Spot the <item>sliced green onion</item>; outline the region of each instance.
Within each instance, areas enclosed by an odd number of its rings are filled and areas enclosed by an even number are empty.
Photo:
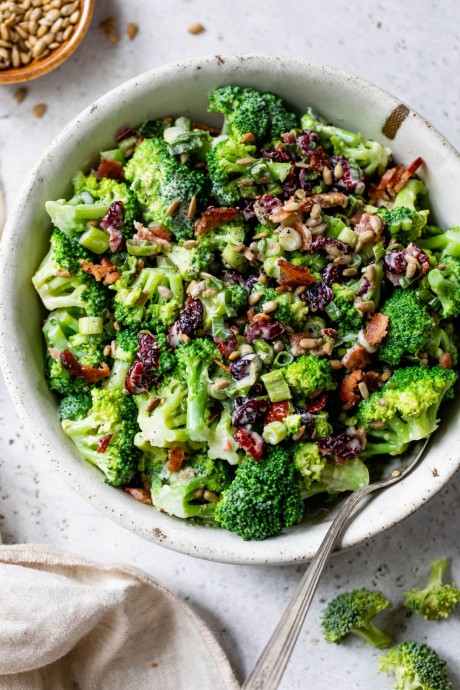
[[[262,435],[265,442],[270,444],[275,445],[283,441],[288,435],[288,431],[285,425],[280,421],[275,421],[266,425],[263,430]]]
[[[385,254],[385,249],[383,245],[384,244],[380,242],[374,245],[373,246],[373,250],[374,256],[376,263],[380,262],[383,257]]]
[[[102,317],[83,317],[79,319],[78,326],[80,335],[92,335],[101,334],[103,331],[103,321]]]
[[[150,256],[158,254],[162,251],[162,246],[159,244],[154,244],[146,240],[139,241],[128,239],[126,242],[126,247],[129,254],[133,256]]]
[[[348,227],[344,227],[338,236],[338,240],[349,244],[353,249],[356,245],[358,240],[358,234]]]
[[[274,350],[266,341],[262,340],[255,340],[253,344],[254,350],[259,356],[262,361],[265,365],[269,365],[272,363],[274,356]]]
[[[90,227],[79,237],[79,242],[87,249],[97,254],[102,254],[108,250],[109,246],[109,237],[107,232],[99,228],[94,227]]]
[[[116,161],[122,163],[124,163],[125,159],[124,158],[123,151],[119,148],[115,149],[101,152],[101,158],[104,158]],[[137,139],[135,139],[134,144],[136,140]]]
[[[270,398],[271,402],[277,402],[287,400],[291,398],[291,393],[288,385],[284,379],[283,373],[279,370],[271,371],[261,376],[263,382]]]
[[[332,300],[332,302],[328,304],[325,308],[325,310],[329,317],[333,320],[339,320],[343,317],[340,310]]]
[[[127,137],[128,138],[122,140],[119,144],[122,154],[126,153],[126,155],[130,155],[132,153],[137,142],[137,136],[133,135],[135,136]]]
[[[275,369],[279,369],[288,365],[293,362],[294,358],[293,354],[289,352],[285,351],[281,351],[275,357],[272,365]]]

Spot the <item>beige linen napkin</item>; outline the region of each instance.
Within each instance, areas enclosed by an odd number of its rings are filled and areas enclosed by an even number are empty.
[[[38,545],[0,545],[0,690],[235,690],[239,687],[224,653],[207,627],[187,606],[166,589],[142,572],[126,566],[97,563],[60,550]]]

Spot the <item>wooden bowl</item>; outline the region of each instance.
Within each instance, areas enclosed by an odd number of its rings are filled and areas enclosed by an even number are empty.
[[[38,60],[33,60],[27,65],[16,68],[11,68],[4,70],[0,70],[0,83],[6,84],[11,83],[19,83],[29,81],[39,77],[53,70],[65,61],[76,49],[84,37],[89,26],[93,12],[94,6],[94,0],[80,0],[81,13],[80,17],[70,38],[66,41],[62,43],[61,47],[54,50],[45,58]]]

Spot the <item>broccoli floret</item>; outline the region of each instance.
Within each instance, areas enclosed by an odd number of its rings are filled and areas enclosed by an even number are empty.
[[[91,387],[82,379],[74,376],[65,368],[60,359],[54,359],[48,355],[45,364],[45,375],[51,390],[63,396],[67,396],[73,394],[81,394],[89,391]]]
[[[327,360],[313,355],[305,355],[298,358],[282,370],[286,382],[293,393],[300,398],[308,398],[316,396],[322,391],[326,391],[335,389],[337,384],[334,382],[329,364]]]
[[[413,612],[424,616],[426,620],[432,620],[448,618],[451,613],[460,602],[460,591],[454,584],[443,584],[443,577],[447,564],[447,557],[433,562],[428,582],[424,589],[414,588],[405,593],[404,606]]]
[[[156,508],[169,514],[182,518],[212,518],[220,494],[230,482],[230,470],[227,464],[218,460],[213,460],[204,453],[193,454],[192,459],[186,462],[178,472],[171,472],[168,468],[167,464],[154,466],[149,474],[152,484],[151,491],[152,503]]]
[[[460,260],[447,255],[443,260],[444,268],[435,268],[428,272],[427,279],[432,290],[440,300],[441,306],[441,314],[442,318],[456,317],[460,315]]]
[[[333,284],[332,288],[334,295],[333,301],[327,306],[326,310],[331,319],[337,323],[337,328],[340,335],[346,335],[359,332],[363,326],[363,318],[354,305],[354,301],[359,288],[357,284],[351,286],[344,284]]]
[[[177,361],[187,385],[187,414],[186,425],[188,437],[191,441],[202,442],[207,440],[210,434],[209,417],[209,394],[207,389],[209,374],[209,370],[215,359],[220,359],[220,353],[211,341],[201,338],[196,338],[189,344],[179,346],[176,351]]]
[[[358,635],[365,643],[380,649],[388,647],[391,642],[391,637],[376,627],[372,620],[378,613],[391,607],[391,603],[379,592],[373,592],[362,588],[351,592],[342,593],[328,604],[322,622],[326,640],[330,643],[339,643],[350,634]]]
[[[392,649],[379,659],[379,672],[384,672],[388,675],[393,672],[395,676],[395,683],[394,690],[454,690],[452,684],[448,678],[446,670],[446,662],[440,658],[436,652],[424,643],[410,641],[403,643]]]
[[[221,337],[222,332],[226,331],[224,322],[225,318],[237,316],[241,309],[247,306],[248,290],[238,284],[229,285],[217,279],[213,278],[206,281],[206,287],[217,293],[207,297],[203,297],[201,292],[199,296],[204,308],[203,327],[212,331],[213,337]]]
[[[92,406],[92,398],[90,392],[84,392],[78,393],[69,394],[60,401],[59,406],[59,417],[61,421],[65,419],[72,420],[79,420],[85,417]]]
[[[149,139],[154,137],[163,138],[165,130],[171,126],[172,118],[163,118],[165,119],[149,120],[141,124],[137,129],[137,134],[144,137]]]
[[[81,173],[73,179],[73,184],[76,195],[80,195],[81,199],[87,199],[88,194],[96,201],[101,204],[108,206],[117,201],[123,203],[123,221],[120,226],[120,230],[126,238],[132,237],[134,231],[133,226],[134,221],[138,218],[139,212],[138,204],[136,195],[129,187],[126,183],[107,178],[97,179],[93,174],[86,176]]]
[[[460,226],[458,227],[453,227],[444,232],[439,231],[435,234],[432,234],[419,240],[417,244],[420,248],[436,252],[441,252],[442,261],[445,256],[451,256],[460,259]]]
[[[115,354],[111,372],[106,384],[109,388],[116,388],[123,391],[125,388],[125,381],[129,370],[134,361],[138,347],[138,328],[132,327],[117,332],[115,342]]]
[[[281,193],[281,187],[279,183],[285,180],[291,169],[291,163],[276,163],[269,159],[255,159],[256,147],[227,138],[219,142],[209,150],[206,157],[209,175],[212,183],[212,193],[221,205],[235,205],[242,198],[256,198],[265,193]]]
[[[169,448],[175,445],[188,443],[189,437],[186,427],[187,413],[187,390],[185,382],[175,374],[168,377],[156,388],[147,393],[135,396],[135,400],[138,407],[138,422],[140,430],[135,439],[135,445],[144,452],[148,452],[152,446],[159,448]]]
[[[66,418],[62,423],[63,430],[72,440],[83,457],[88,461],[96,466],[105,474],[107,482],[115,486],[122,486],[130,482],[134,475],[137,468],[140,452],[134,445],[134,438],[138,428],[136,419],[137,415],[137,408],[134,399],[118,390],[97,388],[92,390],[92,406],[86,417],[74,420]],[[105,449],[103,441],[106,436],[111,436]]]
[[[243,223],[238,219],[229,223],[224,223],[215,228],[210,229],[205,234],[197,236],[198,245],[197,250],[200,250],[204,261],[206,260],[206,256],[212,254],[213,258],[210,262],[214,261],[214,254],[219,253],[219,260],[223,263],[240,272],[244,272],[247,264],[245,256],[237,250],[237,246],[243,244],[245,240],[246,230]],[[209,262],[204,270],[208,273],[211,265]]]
[[[270,301],[274,301],[278,305],[274,315],[276,319],[289,326],[292,326],[297,332],[304,330],[306,317],[309,311],[308,305],[297,295],[293,292],[276,292],[275,288],[270,287],[256,282],[252,289],[252,293],[262,293],[263,297],[258,302],[256,306],[256,311],[263,312],[263,305]]]
[[[337,154],[341,155],[359,165],[368,176],[377,170],[381,175],[386,169],[391,151],[374,140],[366,140],[361,134],[350,132],[326,123],[326,121],[318,116],[310,109],[301,117],[301,125],[302,129],[313,131],[317,133],[323,146]]]
[[[329,436],[333,434],[333,429],[332,425],[328,422],[328,413],[324,411],[314,415],[315,434],[315,438],[323,438]]]
[[[282,134],[298,127],[299,121],[297,116],[289,112],[281,99],[269,93],[262,93],[250,88],[243,88],[236,86],[225,86],[214,89],[211,93],[209,99],[209,111],[223,113],[225,120],[223,132],[239,139],[246,133],[252,133],[257,139],[265,141],[275,140]]]
[[[80,235],[86,229],[90,221],[99,221],[107,214],[110,204],[99,201],[94,201],[87,197],[87,203],[79,202],[77,196],[77,200],[73,199],[69,201],[64,199],[50,200],[45,203],[46,210],[50,217],[54,227],[69,235]]]
[[[258,462],[248,457],[238,466],[235,478],[228,489],[223,492],[222,497],[216,508],[215,519],[226,529],[237,534],[245,540],[262,540],[281,533],[283,528],[298,523],[303,513],[303,504],[299,488],[294,477],[295,468],[287,450],[279,446],[269,447],[263,458]]]
[[[209,272],[210,267],[214,262],[214,253],[205,243],[191,249],[187,249],[174,243],[167,255],[181,275],[184,280],[190,281],[199,277],[200,272],[204,271]]]
[[[304,442],[302,443],[297,443],[294,448],[293,458],[294,466],[301,474],[304,486],[308,490],[314,482],[318,482],[327,461],[326,457],[320,454],[317,444],[312,442]]]
[[[192,123],[190,119],[184,117],[180,117],[175,120],[174,125],[164,130],[163,135],[164,140],[168,143],[171,153],[187,158],[192,155],[199,160],[203,160],[204,156],[211,145],[212,139],[208,131],[201,129],[192,129]]]
[[[74,308],[84,310],[88,316],[100,316],[107,304],[107,293],[93,277],[83,272],[80,264],[81,260],[91,261],[91,256],[76,239],[68,236],[59,230],[53,230],[50,241],[51,247],[32,279],[33,284],[47,310],[51,311],[61,308]]]
[[[378,214],[387,224],[387,229],[390,235],[397,240],[397,242],[406,246],[412,242],[417,243],[427,222],[429,210],[417,210],[416,205],[417,195],[425,196],[427,192],[425,185],[421,180],[410,179],[396,197],[392,208],[379,209]]]
[[[114,314],[117,321],[127,326],[137,326],[155,330],[167,327],[175,321],[184,303],[184,292],[182,280],[179,274],[171,268],[143,268],[133,280],[130,275],[123,276],[110,287],[117,292],[114,301],[115,307]],[[171,296],[165,296],[158,291],[159,285],[170,290]]]
[[[198,210],[205,206],[208,196],[208,182],[203,172],[190,169],[179,161],[170,151],[166,142],[160,139],[145,139],[137,148],[125,168],[125,176],[138,198],[146,222],[153,222],[171,230],[176,240],[189,239],[193,234],[193,221],[187,215],[191,200],[195,196],[198,206]],[[169,208],[177,199],[180,203],[172,213]]]
[[[404,451],[408,443],[425,438],[437,428],[439,407],[446,393],[453,385],[456,379],[456,372],[437,366],[430,368],[423,366],[413,366],[396,370],[382,388],[370,396],[369,400],[362,400],[359,404],[358,418],[368,430],[369,439],[362,457],[369,457],[373,455],[386,453],[397,455]],[[372,428],[372,422],[384,423],[385,427],[381,429]]]
[[[341,493],[349,491],[354,491],[369,484],[369,470],[363,461],[359,457],[345,461],[343,464],[338,464],[332,460],[328,460],[325,464],[318,481],[312,481],[310,485],[303,494],[303,498],[308,498],[321,493],[326,493],[332,496]]]
[[[397,366],[405,354],[416,354],[424,350],[429,340],[435,324],[427,309],[419,300],[414,290],[397,288],[389,299],[383,305],[379,311],[389,317],[388,332],[378,351],[378,359],[392,366]]]

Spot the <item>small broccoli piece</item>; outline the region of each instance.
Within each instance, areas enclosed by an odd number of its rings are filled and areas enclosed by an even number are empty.
[[[130,482],[137,468],[140,452],[134,445],[134,438],[138,428],[136,419],[137,415],[137,408],[134,399],[118,390],[98,388],[92,390],[92,406],[84,418],[62,420],[62,428],[75,444],[78,450],[85,459],[99,468],[106,475],[106,481],[114,486],[122,486]],[[105,450],[101,450],[101,443],[108,435],[110,438]]]
[[[436,234],[431,235],[419,240],[416,244],[424,250],[429,250],[435,252],[441,252],[442,260],[446,255],[460,259],[460,226],[458,227],[453,227],[444,232],[440,231]]]
[[[125,381],[129,370],[134,361],[138,347],[138,328],[132,327],[117,332],[115,340],[115,353],[114,360],[110,375],[107,381],[106,386],[110,388],[116,388],[123,391],[125,388]]]
[[[50,389],[60,395],[65,396],[72,394],[81,394],[89,391],[90,387],[84,380],[71,375],[69,371],[64,367],[60,359],[56,360],[48,356],[45,362],[45,376],[48,382]]]
[[[206,288],[214,291],[217,293],[208,297],[199,296],[204,308],[203,328],[211,330],[214,337],[221,337],[221,334],[226,330],[224,322],[225,318],[233,317],[237,316],[241,309],[247,306],[248,290],[237,284],[229,285],[217,279],[213,278],[206,281]]]
[[[190,169],[179,161],[169,150],[167,143],[160,139],[145,139],[137,148],[125,168],[125,177],[131,184],[131,188],[137,196],[146,221],[155,223],[171,230],[177,241],[191,238],[193,234],[193,220],[187,217],[188,208],[193,197],[197,199],[198,210],[206,206],[208,195],[208,182],[203,172]],[[168,212],[169,207],[177,200],[181,202],[173,213]]]
[[[248,457],[238,466],[235,478],[229,487],[224,492],[216,508],[215,519],[226,529],[237,534],[245,540],[262,540],[281,533],[284,528],[295,524],[300,521],[303,513],[303,504],[299,488],[294,477],[295,469],[289,454],[285,449],[279,446],[269,447],[263,458],[258,462]]]
[[[297,443],[294,448],[293,460],[295,468],[301,474],[304,486],[308,490],[314,482],[318,482],[327,461],[326,457],[319,453],[318,444],[311,442],[304,442],[302,443]]]
[[[446,670],[446,662],[440,658],[436,652],[424,643],[410,641],[402,643],[389,651],[379,659],[379,673],[384,672],[388,675],[393,672],[395,676],[395,683],[394,690],[454,690],[452,683],[449,681]]]
[[[206,157],[209,175],[212,183],[212,193],[221,205],[236,205],[241,198],[256,198],[265,193],[278,193],[282,191],[279,183],[285,180],[291,169],[291,163],[278,163],[268,159],[255,159],[256,147],[227,138],[218,142],[214,147],[209,150]]]
[[[92,174],[86,176],[80,172],[72,181],[76,195],[83,199],[89,199],[88,194],[98,203],[108,206],[117,201],[123,203],[123,221],[119,228],[125,237],[130,238],[134,234],[133,223],[138,218],[139,212],[137,198],[135,194],[126,183],[107,178],[98,179]]]
[[[329,436],[333,434],[333,429],[332,425],[328,422],[328,413],[323,411],[319,413],[315,414],[314,419],[315,430],[316,434],[315,438],[323,438]]]
[[[426,225],[429,212],[428,210],[418,210],[416,207],[416,200],[418,195],[425,196],[427,192],[425,185],[421,180],[411,179],[396,196],[392,208],[384,208],[378,210],[378,215],[386,222],[388,231],[391,237],[396,239],[398,243],[402,244],[406,246],[412,242],[417,244],[423,229]]]
[[[447,256],[442,260],[446,267],[432,269],[427,276],[428,282],[432,290],[439,299],[441,304],[441,314],[442,318],[456,317],[460,315],[460,258],[455,258]]]
[[[329,364],[327,360],[313,355],[305,355],[298,358],[282,370],[286,382],[293,393],[300,398],[309,398],[314,397],[322,391],[326,391],[335,389],[337,384],[334,382]]]
[[[203,243],[197,247],[190,249],[174,244],[167,255],[179,272],[181,277],[185,280],[190,281],[199,277],[202,271],[208,271],[214,262],[214,252]]]
[[[92,405],[92,398],[90,392],[84,392],[80,393],[73,393],[68,395],[61,400],[59,404],[59,417],[61,421],[65,419],[74,420],[79,420],[85,418]]]
[[[210,434],[207,441],[208,445],[208,454],[210,458],[225,460],[231,465],[235,465],[239,464],[241,457],[238,453],[239,448],[234,439],[235,428],[231,424],[232,417],[230,411],[226,408],[224,408],[217,423],[212,425]]]
[[[211,341],[201,338],[196,338],[190,344],[178,346],[176,352],[177,361],[187,386],[187,414],[186,425],[188,437],[191,441],[203,442],[208,440],[210,434],[209,417],[209,397],[208,388],[209,371],[215,359],[220,359],[220,353]]]
[[[90,221],[100,221],[108,212],[110,205],[101,201],[89,201],[89,196],[87,203],[72,200],[68,201],[64,199],[52,200],[47,201],[45,205],[46,210],[51,219],[53,226],[68,235],[80,235],[86,229]]]
[[[172,118],[163,118],[165,119],[149,120],[141,124],[137,129],[137,133],[138,135],[148,139],[157,137],[158,138],[163,138],[165,130],[171,126]]]
[[[53,230],[50,241],[51,247],[32,279],[33,284],[47,310],[51,311],[61,308],[70,309],[74,308],[84,310],[88,316],[101,316],[107,304],[107,294],[101,284],[96,282],[93,277],[83,272],[80,264],[81,260],[91,261],[91,256],[76,239],[68,236],[59,230]]]
[[[460,602],[460,591],[454,584],[443,584],[443,576],[447,566],[447,557],[433,562],[428,582],[424,589],[414,588],[405,593],[404,606],[413,612],[424,616],[426,620],[432,620],[448,618],[451,613]]]
[[[245,134],[250,132],[258,139],[263,141],[276,140],[282,134],[298,127],[299,121],[297,116],[287,110],[285,105],[281,99],[269,93],[262,93],[250,88],[243,88],[236,86],[225,86],[214,89],[211,93],[209,99],[209,111],[223,113],[225,120],[223,132],[239,139]]]
[[[370,396],[369,400],[364,400],[359,403],[359,419],[369,432],[369,439],[362,457],[388,453],[392,455],[400,454],[411,441],[423,439],[432,433],[438,426],[438,409],[444,397],[456,380],[456,372],[437,366],[430,368],[423,366],[413,366],[396,370],[382,388]],[[381,429],[372,428],[371,424],[376,421],[383,423],[387,426]]]
[[[185,382],[175,374],[166,377],[159,386],[148,393],[135,396],[135,401],[138,407],[138,422],[140,430],[135,439],[135,445],[143,451],[148,453],[152,446],[158,448],[169,448],[175,445],[187,443],[189,439],[186,427],[187,413],[187,390]]]
[[[369,472],[367,467],[363,461],[358,458],[350,459],[339,465],[334,460],[328,460],[322,471],[318,481],[312,481],[310,485],[303,494],[303,498],[308,498],[321,493],[326,493],[332,496],[349,491],[354,491],[369,484]]]
[[[43,332],[48,350],[54,349],[60,352],[68,350],[76,357],[80,364],[96,367],[104,360],[103,350],[104,348],[104,340],[102,336],[98,335],[90,336],[79,334],[79,316],[78,311],[76,314],[64,309],[59,309],[50,313],[43,327]]]
[[[340,335],[346,335],[359,332],[363,326],[363,318],[354,305],[354,301],[359,288],[357,284],[352,286],[344,284],[333,284],[332,288],[334,295],[333,301],[327,306],[326,310],[331,319],[337,322],[337,328]]]
[[[114,312],[115,319],[126,326],[143,327],[155,330],[164,328],[172,324],[176,319],[184,303],[184,290],[182,280],[178,272],[169,267],[162,268],[145,268],[132,278],[129,274],[121,276],[119,280],[109,287],[117,292],[114,301],[115,308]],[[171,297],[164,297],[158,290],[159,286],[163,286],[171,292]]]
[[[341,155],[360,166],[368,176],[376,171],[382,174],[386,169],[391,151],[374,140],[366,140],[361,134],[350,132],[326,123],[326,121],[318,116],[310,109],[301,117],[301,125],[302,129],[313,131],[317,133],[323,146],[337,154]]]
[[[397,288],[389,299],[385,301],[380,311],[389,318],[388,333],[378,351],[378,359],[392,366],[397,366],[406,353],[415,355],[425,349],[435,324],[427,309],[419,300],[414,290]]]
[[[298,332],[305,329],[305,322],[309,309],[307,304],[297,295],[293,292],[276,292],[275,288],[257,283],[252,287],[252,293],[262,293],[263,297],[259,301],[256,306],[256,311],[263,312],[263,305],[270,301],[274,301],[278,305],[275,314],[276,319],[287,325],[292,327]]]
[[[156,508],[169,514],[182,518],[212,518],[216,507],[216,503],[221,492],[229,485],[231,477],[229,467],[226,463],[211,459],[206,453],[197,453],[177,472],[171,472],[166,465],[153,466],[149,474],[152,484],[151,491],[152,503]]]
[[[339,643],[350,634],[358,635],[365,643],[380,649],[388,647],[391,642],[391,637],[376,627],[372,620],[378,613],[391,607],[391,603],[379,592],[374,592],[363,588],[341,594],[330,602],[327,607],[322,622],[326,640],[330,643]]]

